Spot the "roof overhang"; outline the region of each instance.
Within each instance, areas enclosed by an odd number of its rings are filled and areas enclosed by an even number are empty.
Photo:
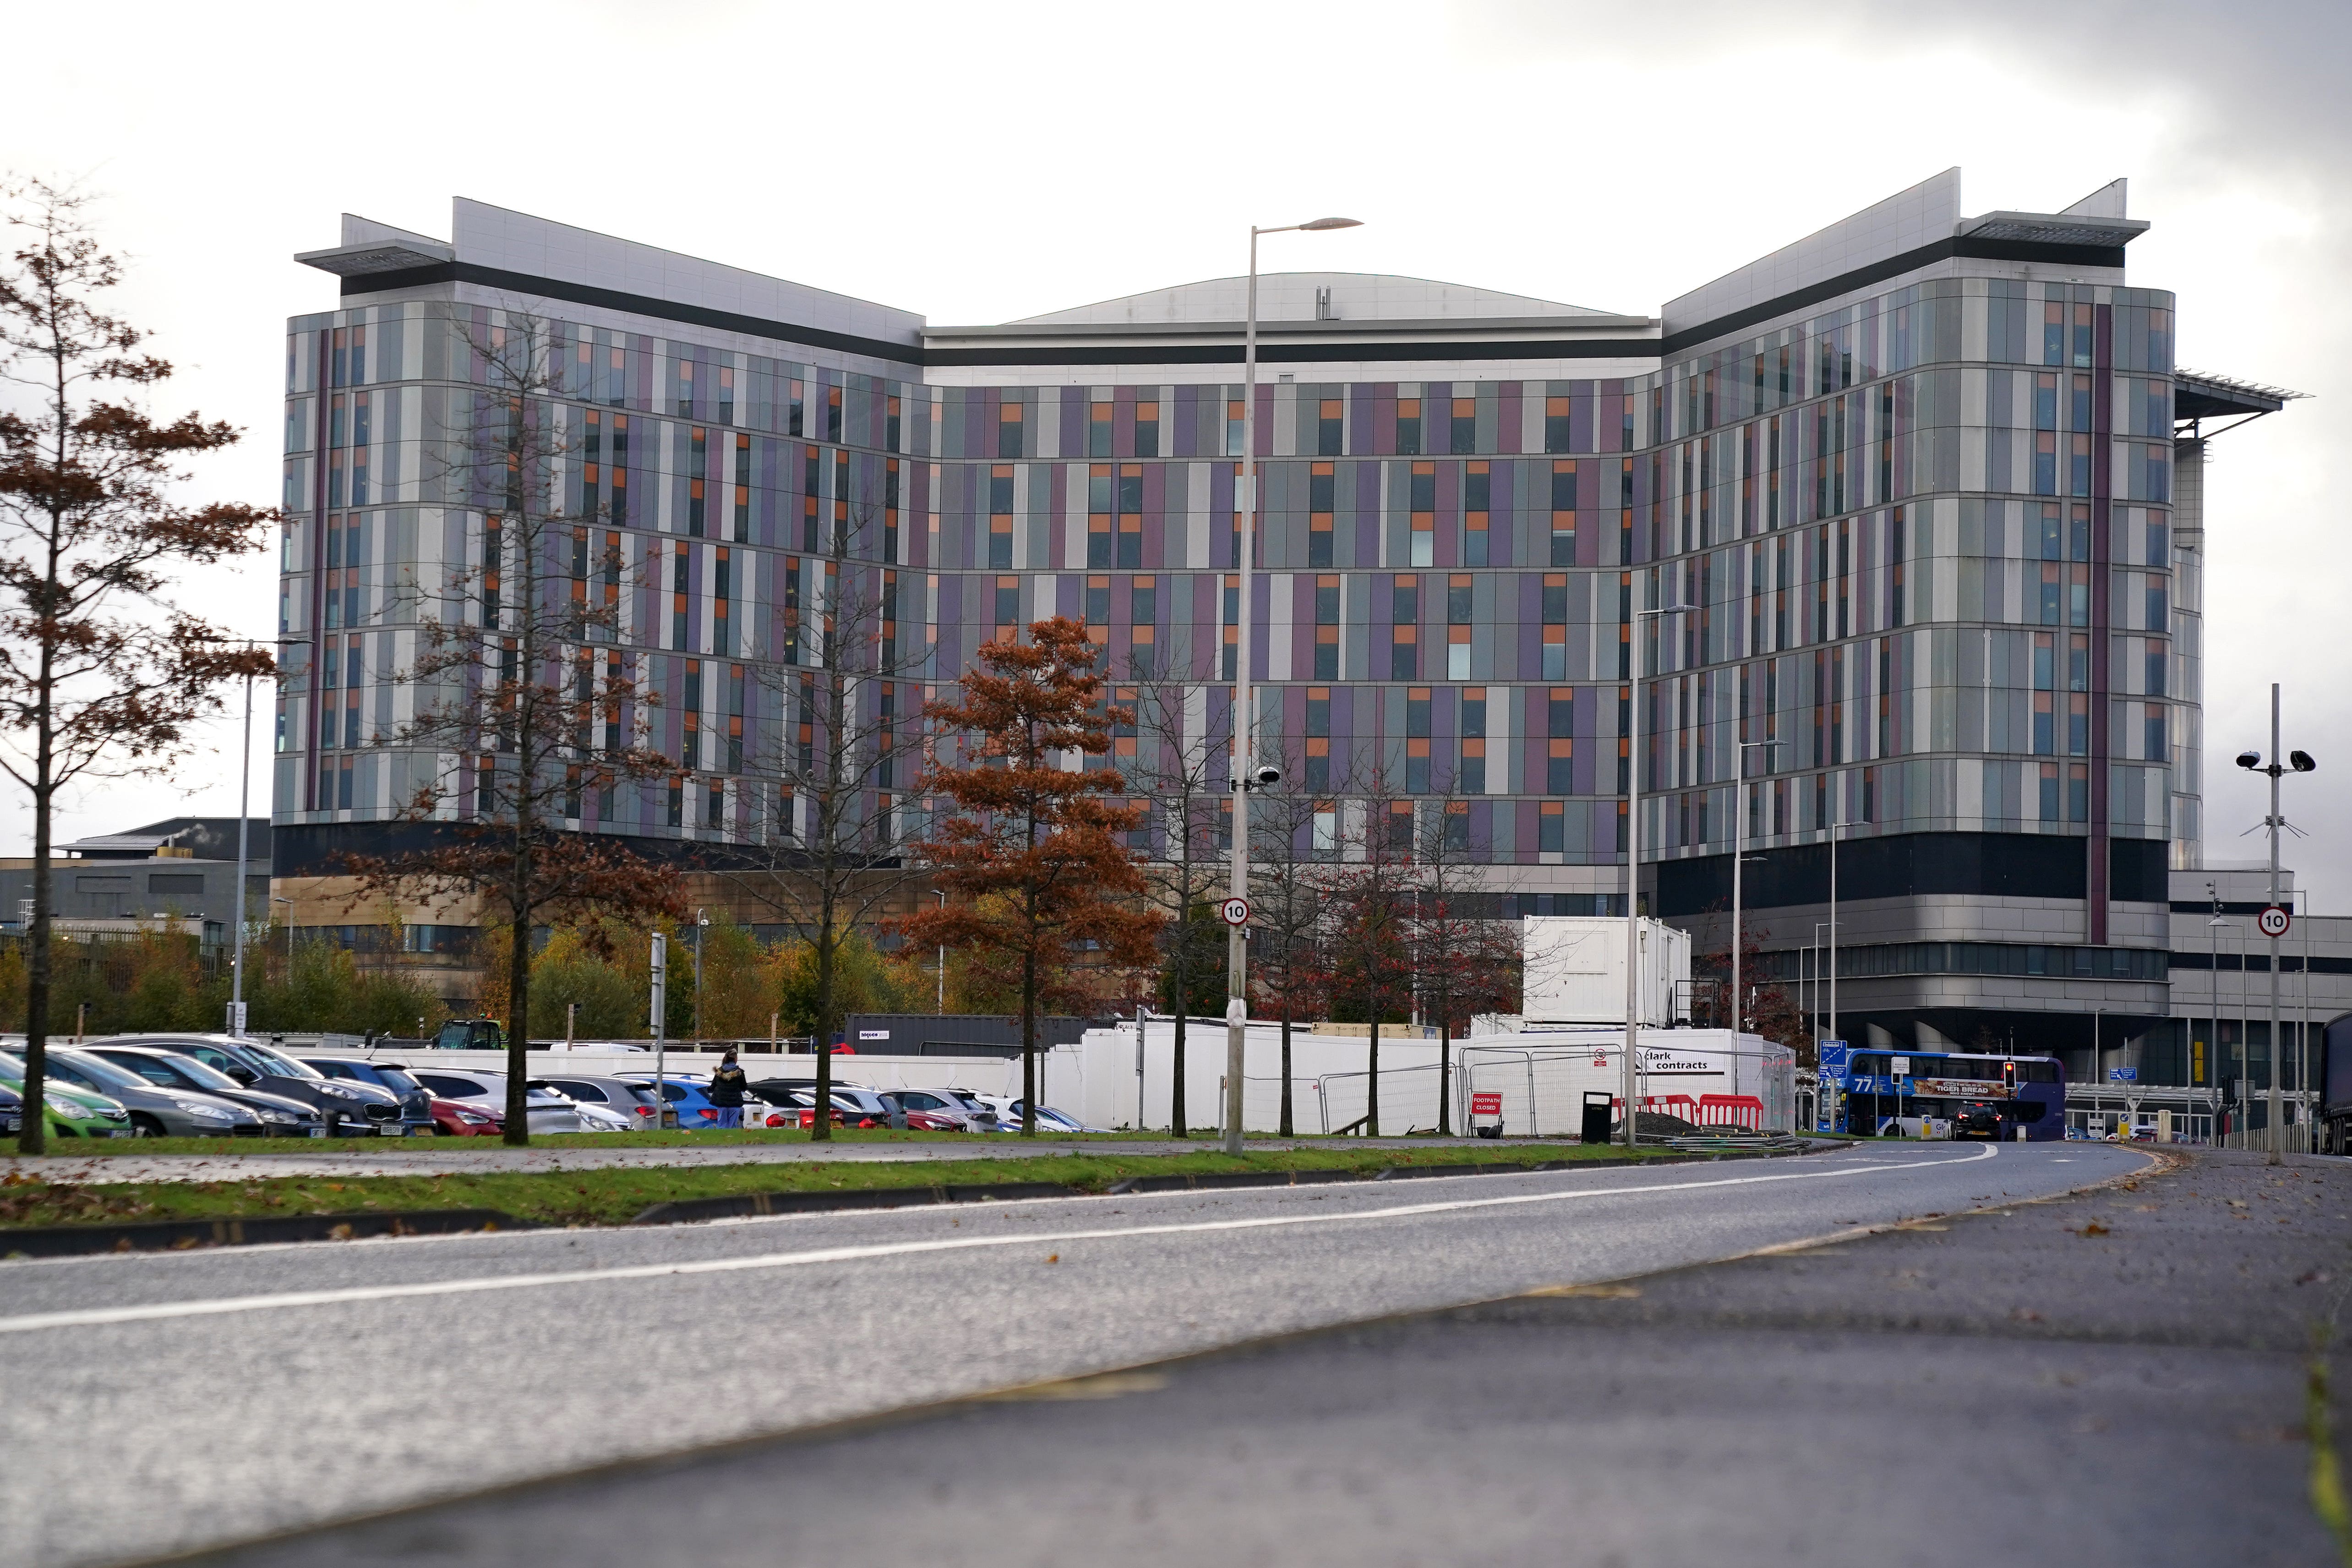
[[[300,253],[293,257],[296,261],[347,279],[409,271],[416,268],[447,264],[455,260],[454,247],[420,240],[380,241]]]
[[[2118,247],[2151,227],[2147,220],[2016,212],[2003,210],[1962,220],[1955,231],[1958,237],[2032,244]]]

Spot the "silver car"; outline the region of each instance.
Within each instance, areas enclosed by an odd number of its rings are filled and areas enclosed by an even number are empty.
[[[158,1086],[129,1069],[73,1047],[50,1046],[46,1054],[47,1074],[60,1081],[117,1100],[129,1110],[132,1126],[143,1136],[207,1137],[263,1135],[266,1130],[260,1116],[249,1108],[214,1094]],[[14,1058],[0,1055],[0,1064],[16,1065]]]
[[[653,1125],[654,1098],[648,1087],[614,1077],[596,1075],[567,1075],[531,1080],[544,1083],[551,1089],[571,1099],[579,1106],[584,1118],[601,1110],[621,1124],[616,1128],[591,1127],[591,1131],[650,1129]]]
[[[441,1099],[480,1106],[502,1117],[507,1105],[508,1074],[489,1069],[453,1070],[412,1067],[409,1075]],[[525,1082],[528,1131],[533,1135],[574,1133],[607,1130],[602,1126],[592,1126],[574,1101],[535,1079]]]
[[[908,1111],[924,1111],[955,1120],[967,1131],[993,1132],[999,1130],[996,1111],[969,1091],[953,1089],[897,1089],[888,1092]]]

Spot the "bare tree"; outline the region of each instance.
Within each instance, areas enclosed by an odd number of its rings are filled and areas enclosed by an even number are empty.
[[[1450,792],[1433,800],[1420,812],[1412,890],[1405,931],[1421,1011],[1439,1026],[1438,1134],[1451,1135],[1451,1047],[1454,1031],[1479,1012],[1499,1011],[1520,994],[1520,942],[1515,926],[1493,918],[1486,906],[1500,895],[1473,856],[1471,801]]]
[[[814,1046],[819,1104],[830,1101],[832,1034],[841,1022],[838,983],[842,947],[858,929],[896,910],[919,869],[903,799],[925,767],[919,676],[929,654],[919,639],[902,637],[896,570],[852,553],[880,509],[866,497],[849,509],[821,542],[823,553],[787,558],[788,589],[772,647],[754,650],[765,710],[739,763],[760,795],[754,837],[716,862],[729,884],[809,944],[814,975]],[[830,1139],[830,1123],[821,1115],[813,1123],[813,1138]]]
[[[1314,1005],[1327,988],[1320,939],[1324,929],[1329,851],[1317,848],[1318,820],[1337,823],[1335,804],[1286,784],[1280,790],[1254,796],[1252,806],[1250,980],[1266,1006],[1276,1015],[1281,1025],[1279,1135],[1295,1133],[1292,1034],[1296,1018]],[[1286,754],[1280,763],[1286,781],[1302,778],[1297,759]]]
[[[681,914],[677,874],[583,826],[610,817],[619,791],[673,772],[677,764],[646,744],[652,693],[642,677],[645,652],[624,649],[619,580],[628,575],[620,535],[599,527],[609,516],[585,470],[600,456],[583,440],[589,415],[567,405],[567,342],[554,323],[518,310],[462,312],[452,328],[474,374],[446,411],[443,498],[465,518],[472,562],[457,563],[423,616],[417,656],[399,678],[415,689],[413,716],[390,737],[391,745],[436,752],[438,763],[404,805],[405,817],[438,829],[425,847],[389,856],[348,858],[363,899],[398,895],[479,900],[509,931],[507,1142],[526,1144],[531,931],[543,919]],[[600,563],[612,594],[589,594],[591,562]]]
[[[146,334],[99,308],[98,298],[121,280],[120,263],[102,250],[86,217],[87,197],[29,179],[0,191],[17,245],[0,269],[0,378],[16,390],[16,407],[0,412],[0,727],[9,737],[0,765],[30,797],[33,822],[32,918],[27,936],[26,1046],[19,1149],[41,1153],[47,1128],[41,1110],[52,978],[51,836],[58,791],[100,779],[164,773],[187,752],[191,721],[221,707],[224,681],[273,673],[267,651],[241,646],[173,600],[174,573],[255,551],[274,510],[232,503],[189,507],[174,498],[181,459],[222,449],[239,438],[235,428],[192,414],[159,422],[144,409],[145,395],[172,375],[169,363],[139,351]]]
[[[1368,1111],[1364,1124],[1368,1136],[1379,1129],[1380,1036],[1382,1016],[1389,1008],[1408,1004],[1412,990],[1412,955],[1407,941],[1414,882],[1415,830],[1412,799],[1395,795],[1383,773],[1374,772],[1357,802],[1355,821],[1338,835],[1344,858],[1325,868],[1322,884],[1327,910],[1322,948],[1331,996],[1362,1002],[1368,1026]]]
[[[1228,862],[1221,847],[1224,803],[1231,799],[1230,751],[1226,735],[1211,722],[1211,688],[1148,678],[1139,672],[1137,684],[1113,692],[1114,702],[1133,713],[1135,756],[1120,765],[1132,798],[1149,806],[1146,830],[1152,839],[1145,869],[1153,902],[1170,917],[1160,931],[1166,975],[1172,988],[1174,1022],[1170,1135],[1187,1138],[1186,1075],[1187,1028],[1195,981],[1222,972],[1227,937],[1222,924],[1206,917],[1207,908],[1224,883]]]

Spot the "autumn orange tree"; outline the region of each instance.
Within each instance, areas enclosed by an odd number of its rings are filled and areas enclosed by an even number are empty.
[[[194,414],[157,420],[142,405],[173,374],[170,363],[141,351],[145,333],[100,307],[121,271],[90,230],[82,195],[30,180],[0,190],[0,219],[16,231],[16,247],[0,266],[0,374],[12,405],[0,413],[0,766],[29,798],[33,831],[32,914],[27,938],[21,1151],[42,1152],[47,1120],[40,1114],[52,975],[50,847],[58,791],[107,778],[166,773],[188,751],[191,722],[220,708],[225,681],[272,674],[269,652],[236,640],[173,601],[177,577],[188,567],[223,563],[258,548],[273,510],[234,503],[189,505],[179,499],[183,460],[232,446],[239,432]]]
[[[1148,889],[1139,857],[1118,839],[1141,825],[1147,808],[1120,803],[1127,783],[1116,770],[1072,765],[1110,751],[1112,725],[1133,720],[1106,703],[1095,650],[1083,623],[1059,616],[1032,623],[1026,639],[988,643],[959,683],[960,700],[929,703],[924,716],[941,728],[921,788],[949,804],[918,849],[950,901],[888,922],[913,943],[967,947],[1017,966],[1021,979],[1024,1137],[1035,1133],[1037,1019],[1042,1000],[1083,1005],[1084,993],[1072,977],[1088,949],[1112,969],[1152,965],[1161,915],[1143,906]]]

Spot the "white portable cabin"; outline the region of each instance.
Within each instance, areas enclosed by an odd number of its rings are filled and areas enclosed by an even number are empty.
[[[1531,916],[1523,918],[1523,1016],[1528,1021],[1549,1024],[1622,1024],[1625,1016],[1627,923],[1622,918]],[[1692,976],[1690,933],[1645,917],[1639,921],[1641,946],[1640,1021],[1644,1026],[1671,1027],[1681,1015],[1678,1004]]]

